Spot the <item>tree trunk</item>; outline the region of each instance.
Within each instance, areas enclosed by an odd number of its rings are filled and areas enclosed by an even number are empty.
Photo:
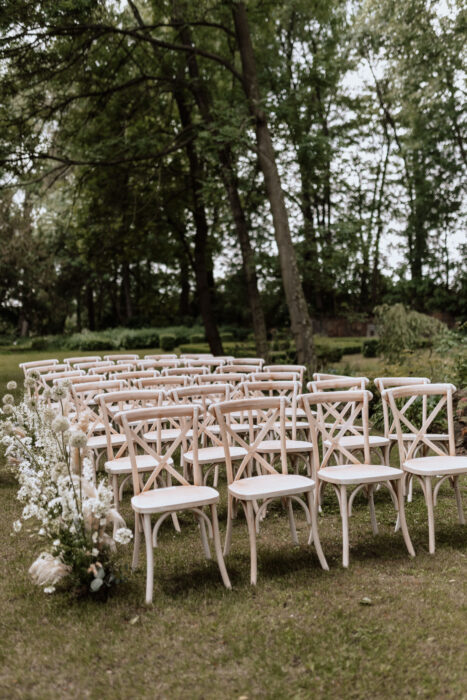
[[[218,150],[221,177],[226,190],[242,255],[242,263],[247,289],[255,341],[256,351],[259,356],[267,359],[268,349],[266,325],[259,292],[254,256],[245,215],[238,189],[237,177],[233,163],[232,151],[229,144],[221,145]],[[191,80],[190,88],[202,117],[206,124],[212,124],[211,99],[207,86],[200,76],[196,55],[187,53],[187,64]],[[184,44],[192,44],[191,35],[188,26],[183,24],[183,18],[177,16],[176,21],[181,25],[180,36]]]
[[[128,262],[124,262],[122,265],[122,287],[124,304],[125,314],[125,324],[132,320],[133,314],[130,283],[130,270]]]
[[[202,167],[193,143],[189,142],[186,147],[189,164],[191,187],[193,198],[193,214],[195,226],[194,266],[196,285],[200,311],[207,339],[212,353],[216,355],[223,355],[222,343],[215,319],[210,284],[210,267],[207,260],[208,250],[208,225],[202,195]],[[175,87],[174,94],[183,128],[188,131],[192,127],[190,113],[181,89]]]
[[[95,311],[93,289],[89,283],[86,287],[86,300],[88,320],[88,324],[89,330],[94,331],[95,329]]]
[[[265,112],[262,107],[256,69],[256,65],[245,6],[242,1],[233,4],[233,14],[236,34],[242,65],[243,86],[255,124],[259,166],[263,173],[267,195],[270,204],[279,256],[283,284],[291,321],[291,329],[296,345],[298,361],[308,366],[311,371],[315,368],[316,362],[314,347],[312,322],[308,310],[299,274],[297,260],[290,232],[289,223],[272,141]]]

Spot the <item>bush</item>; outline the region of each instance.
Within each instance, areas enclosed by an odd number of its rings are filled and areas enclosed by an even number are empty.
[[[172,351],[177,345],[177,338],[174,334],[170,334],[160,334],[160,346],[162,350],[167,351]]]
[[[380,349],[387,358],[391,360],[396,359],[402,350],[413,350],[423,348],[432,347],[439,337],[447,332],[447,327],[440,321],[430,316],[406,309],[401,303],[390,306],[386,304],[374,308],[375,317],[379,339]]]
[[[232,342],[236,340],[234,333],[230,332],[221,332],[220,335],[221,340],[227,342]]]
[[[379,350],[379,340],[375,338],[371,338],[363,342],[363,349],[362,347],[363,356],[367,358],[372,358],[377,357]]]
[[[119,347],[123,349],[144,348],[155,348],[159,347],[159,334],[157,330],[150,328],[145,328],[137,330],[125,330],[120,334],[118,335],[116,340]]]
[[[194,334],[192,335],[191,336],[189,342],[193,344],[196,344],[205,342],[205,338],[204,335],[200,334]]]

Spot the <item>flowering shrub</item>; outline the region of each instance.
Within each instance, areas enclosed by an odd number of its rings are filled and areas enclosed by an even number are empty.
[[[68,386],[64,382],[48,393],[38,396],[34,392],[16,406],[12,394],[5,394],[2,401],[0,435],[8,461],[16,473],[19,483],[18,500],[23,504],[22,517],[13,524],[14,533],[21,530],[23,521],[31,520],[37,537],[43,544],[43,551],[32,565],[29,572],[34,582],[43,587],[46,593],[53,593],[59,581],[68,582],[80,592],[103,593],[117,581],[112,556],[116,549],[116,543],[128,544],[133,535],[113,506],[113,493],[104,480],[96,484],[93,464],[86,448],[87,416],[80,416],[80,422],[72,424],[64,414]],[[36,379],[33,372],[24,381],[28,389],[32,389]],[[15,382],[6,385],[10,391],[16,388]],[[50,398],[56,402],[57,411],[50,404]]]

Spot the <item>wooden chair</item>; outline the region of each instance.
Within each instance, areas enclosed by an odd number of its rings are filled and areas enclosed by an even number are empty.
[[[302,365],[290,364],[266,365],[263,367],[263,371],[266,372],[280,373],[281,372],[289,373],[291,372],[300,374],[299,375],[300,386],[303,386],[304,376],[305,378],[306,367]]]
[[[219,465],[225,463],[225,455],[224,446],[220,437],[220,427],[216,424],[213,413],[208,410],[213,404],[230,400],[232,388],[229,384],[214,384],[201,386],[197,385],[175,389],[170,393],[176,403],[183,403],[194,402],[200,407],[199,420],[199,429],[198,433],[201,446],[197,450],[197,460],[203,472],[203,483],[207,483],[208,476],[214,471],[213,486],[217,487],[218,481]],[[245,451],[241,448],[233,446],[229,448],[230,456],[233,460],[243,458]],[[194,458],[193,447],[183,452],[182,462],[191,466]],[[203,470],[204,466],[208,466],[208,470]]]
[[[109,380],[116,379],[120,379],[126,381],[130,385],[135,386],[140,379],[145,379],[154,377],[160,374],[155,370],[131,370],[133,371],[110,373],[109,376]]]
[[[287,400],[285,412],[286,418],[284,424],[279,423],[273,426],[273,431],[257,447],[258,452],[269,455],[269,459],[273,463],[281,457],[283,438],[280,430],[286,430],[285,451],[290,460],[295,473],[298,473],[300,459],[304,463],[307,476],[311,477],[312,465],[311,453],[314,445],[308,440],[298,439],[298,433],[309,430],[308,422],[300,421],[297,415],[298,403],[298,398],[300,391],[300,381],[262,381],[258,382],[248,381],[241,385],[245,398],[262,398],[278,396],[284,396]]]
[[[121,354],[109,355],[105,355],[103,359],[105,360],[109,360],[118,363],[128,360],[128,361],[137,360],[139,359],[139,355],[134,353],[132,354]]]
[[[406,475],[410,475],[418,479],[421,485],[427,507],[429,536],[429,553],[435,553],[435,532],[434,511],[440,486],[449,479],[455,493],[458,511],[459,523],[465,524],[459,481],[459,476],[467,473],[467,456],[456,456],[454,432],[452,398],[456,388],[451,384],[420,384],[383,390],[382,397],[390,406],[396,429],[401,465]],[[422,415],[419,420],[408,418],[406,406],[415,397],[435,397],[436,405],[430,410],[429,415]],[[429,431],[442,416],[446,415],[448,430],[448,454],[436,439],[437,434]],[[410,440],[405,439],[406,430],[411,436]],[[433,489],[433,480],[438,480],[436,484]],[[403,406],[397,404],[400,399]],[[423,456],[416,456],[421,452]]]
[[[214,356],[210,353],[183,353],[181,354],[180,355],[180,359],[196,360],[199,359],[207,358],[211,358]]]
[[[210,384],[214,384],[218,383],[223,384],[227,383],[232,386],[236,387],[245,381],[245,374],[241,373],[211,373],[207,374],[203,374],[195,376],[194,379],[195,383],[201,385]]]
[[[107,368],[112,366],[115,364],[111,361],[101,360],[97,360],[93,361],[84,361],[75,363],[74,366],[77,369],[82,369],[87,372],[92,369],[101,367],[105,367]]]
[[[177,359],[177,355],[175,354],[169,354],[165,353],[163,354],[149,354],[144,356],[145,361],[146,360],[155,360],[157,361],[162,360]]]
[[[167,392],[175,388],[190,385],[193,381],[191,377],[185,375],[181,376],[177,375],[178,376],[157,376],[150,378],[140,379],[136,382],[139,389],[148,389],[150,388],[159,389]]]
[[[174,367],[172,368],[164,368],[161,373],[162,376],[168,376],[166,377],[175,376],[190,376],[194,378],[199,375],[206,374],[208,371],[206,367]]]
[[[431,383],[431,379],[424,377],[377,377],[374,381],[376,387],[381,397],[383,391],[388,388],[393,388],[397,387]],[[397,434],[394,419],[390,420],[390,412],[388,402],[382,399],[383,420],[384,426],[384,435],[389,441],[387,463],[389,463],[391,452],[393,448],[397,443]],[[406,478],[407,492],[407,501],[412,502],[413,486],[413,480],[410,476]],[[435,439],[439,442],[444,443],[448,441],[448,434],[431,435],[431,439]],[[427,398],[425,395],[421,400],[422,404],[423,420],[425,420],[427,415]],[[414,396],[405,402],[404,413],[409,409],[418,397]],[[411,434],[404,432],[404,441],[409,441],[415,437]]]
[[[402,531],[405,543],[410,555],[415,556],[405,520],[403,488],[403,471],[384,465],[371,464],[370,456],[368,405],[373,395],[367,390],[351,391],[320,392],[301,395],[300,401],[307,414],[310,423],[313,446],[313,477],[317,482],[317,500],[323,484],[331,484],[338,498],[342,522],[343,552],[342,559],[344,568],[349,566],[349,532],[348,521],[349,511],[355,494],[363,488],[367,488],[371,521],[374,535],[378,533],[374,504],[373,493],[375,485],[384,484],[388,487],[399,514]],[[360,462],[353,451],[347,448],[343,439],[360,417],[362,423],[363,453],[364,461]],[[330,466],[331,459],[337,454],[337,466]],[[347,487],[356,487],[348,500]],[[331,415],[334,419],[330,427],[325,417]],[[320,458],[319,436],[321,440],[322,453]],[[313,411],[312,407],[316,407],[316,415]]]
[[[201,535],[206,557],[211,557],[206,534],[206,523],[213,538],[219,568],[224,585],[231,589],[230,582],[223,557],[218,524],[217,509],[219,494],[215,489],[202,485],[202,476],[196,456],[198,440],[198,425],[199,407],[192,405],[174,405],[169,407],[159,408],[143,408],[117,414],[116,419],[121,423],[127,440],[132,470],[134,495],[131,500],[132,507],[135,513],[135,527],[133,569],[138,565],[141,523],[145,538],[147,565],[146,592],[146,603],[151,603],[153,596],[154,563],[153,556],[153,537],[156,536],[162,522],[171,514],[181,511],[192,511],[200,526]],[[157,451],[141,437],[139,425],[167,420],[167,417],[178,423],[178,434],[172,442]],[[192,485],[175,467],[173,461],[179,448],[187,438],[188,431],[192,432],[194,455]],[[137,447],[157,461],[157,465],[149,476],[142,488],[137,465]],[[170,476],[177,485],[158,488],[158,478],[166,474]],[[152,532],[151,515],[159,516]],[[209,507],[211,514],[210,519],[203,510],[204,507]]]
[[[100,407],[100,415],[105,429],[107,458],[104,464],[104,469],[109,475],[114,494],[115,506],[117,510],[122,499],[123,490],[126,482],[132,473],[132,469],[128,452],[127,441],[115,440],[114,435],[121,436],[121,432],[117,431],[114,426],[114,418],[117,413],[128,410],[150,406],[160,406],[165,395],[163,391],[127,389],[99,394],[95,397]],[[153,470],[158,462],[151,457],[145,454],[136,456],[137,471],[142,474]],[[119,480],[123,476],[120,487]]]
[[[255,586],[257,579],[256,535],[262,515],[270,502],[281,497],[287,505],[292,539],[294,543],[298,542],[293,512],[292,502],[296,501],[304,508],[308,524],[312,527],[310,537],[313,540],[322,568],[329,569],[320,544],[313,493],[315,482],[307,477],[288,473],[285,431],[285,411],[287,400],[283,397],[263,398],[243,399],[214,404],[209,410],[213,412],[220,427],[225,453],[225,459],[228,484],[228,503],[227,530],[224,553],[228,554],[231,544],[232,529],[236,503],[240,502],[245,512],[249,533],[251,562],[250,581]],[[278,422],[282,427],[279,432],[281,438],[280,471],[256,449]],[[231,428],[231,414],[239,412],[246,414],[250,422],[258,422],[262,425],[254,434],[254,439],[248,442]],[[234,463],[230,456],[231,445],[239,445],[246,453],[241,461]],[[252,476],[255,463],[259,464],[263,474]],[[254,505],[262,501],[255,515]],[[301,497],[305,497],[306,503]]]

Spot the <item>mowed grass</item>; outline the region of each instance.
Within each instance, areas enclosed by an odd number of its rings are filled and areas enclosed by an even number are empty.
[[[168,521],[162,528],[155,556],[154,606],[144,606],[145,558],[142,550],[140,570],[130,573],[131,548],[120,548],[119,556],[127,578],[106,603],[76,599],[69,592],[48,596],[30,582],[27,571],[41,547],[26,529],[12,537],[11,524],[20,514],[15,477],[4,467],[0,474],[2,576],[0,580],[0,698],[8,698],[390,698],[467,698],[467,678],[465,580],[467,569],[467,527],[458,525],[454,494],[448,485],[442,487],[436,513],[436,555],[429,556],[426,511],[419,487],[415,491],[413,503],[407,505],[408,525],[417,554],[415,560],[408,557],[400,532],[394,533],[395,513],[385,488],[375,495],[380,535],[373,537],[364,497],[357,497],[351,522],[351,557],[349,570],[342,569],[340,519],[334,494],[328,489],[319,523],[321,540],[331,571],[323,572],[313,549],[306,546],[307,530],[301,511],[295,511],[301,546],[292,546],[286,516],[279,503],[269,509],[258,539],[259,580],[256,588],[249,585],[249,553],[246,523],[241,513],[235,523],[232,550],[226,561],[234,590],[225,591],[215,563],[204,559],[198,531],[190,515],[181,516],[182,534],[176,535]],[[16,363],[27,359],[22,355],[0,359],[1,382],[20,377]],[[221,535],[225,530],[225,482],[221,482]],[[127,491],[123,511],[129,525],[133,524]],[[467,505],[467,482],[463,482],[463,494]]]

